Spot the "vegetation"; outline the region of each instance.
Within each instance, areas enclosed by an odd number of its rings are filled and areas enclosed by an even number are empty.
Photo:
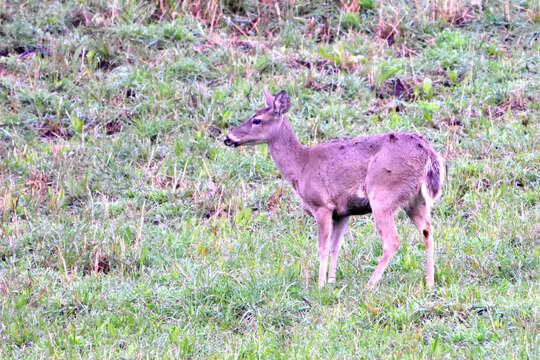
[[[217,0],[182,1],[118,0],[13,0],[0,2],[0,358],[112,358],[160,358],[539,358],[540,158],[539,138],[540,42],[540,6],[536,0],[415,1]],[[433,224],[436,247],[436,287],[424,287],[425,252],[418,233],[402,213],[397,220],[401,247],[374,292],[363,289],[382,252],[371,216],[356,217],[345,239],[335,286],[316,289],[317,251],[314,221],[303,213],[291,189],[280,178],[265,146],[229,150],[222,142],[227,129],[243,121],[263,104],[262,88],[275,92],[286,88],[292,99],[290,119],[300,140],[307,144],[397,130],[421,132],[448,159],[449,173],[443,196],[434,209]]]

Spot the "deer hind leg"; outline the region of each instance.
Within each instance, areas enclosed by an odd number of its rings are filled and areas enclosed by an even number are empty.
[[[330,240],[332,232],[332,213],[329,209],[321,208],[315,212],[315,217],[318,229],[318,240],[319,262],[319,270],[318,285],[320,289],[325,285],[326,281],[328,265],[328,260],[330,244]]]
[[[333,229],[330,241],[330,266],[328,276],[328,283],[335,283],[336,279],[336,270],[339,253],[343,239],[344,234],[348,226],[348,221],[349,217],[344,217],[333,221]]]
[[[382,240],[383,253],[375,270],[367,284],[367,289],[373,289],[382,276],[390,261],[396,252],[400,245],[394,221],[395,210],[390,211],[382,209],[378,209],[374,208],[373,212],[375,223]]]
[[[420,194],[413,204],[410,205],[405,211],[420,233],[424,242],[426,253],[426,286],[434,286],[434,253],[433,236],[430,223],[430,207],[424,198],[422,194]]]

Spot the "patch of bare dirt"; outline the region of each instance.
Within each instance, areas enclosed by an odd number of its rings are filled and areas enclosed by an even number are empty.
[[[114,119],[106,123],[105,126],[106,134],[108,135],[112,135],[119,132],[123,129],[123,124],[118,120]]]
[[[328,74],[332,74],[337,73],[340,71],[338,67],[328,60],[319,60],[311,62],[306,60],[300,59],[296,59],[292,58],[288,63],[289,67],[293,68],[297,68],[304,67],[308,69],[314,69],[319,72],[323,72]]]
[[[333,91],[337,89],[338,85],[334,83],[321,84],[311,77],[305,84],[304,87],[318,92],[323,91]]]
[[[61,138],[64,139],[68,139],[72,137],[73,133],[71,129],[67,128],[64,124],[60,124],[56,122],[51,119],[47,119],[40,123],[37,127],[40,137],[50,139],[57,139]]]

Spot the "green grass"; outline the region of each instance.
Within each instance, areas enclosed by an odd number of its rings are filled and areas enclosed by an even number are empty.
[[[104,1],[11,1],[0,4],[0,359],[10,358],[136,358],[504,358],[535,359],[540,356],[539,313],[540,174],[539,105],[540,76],[539,7],[535,1],[483,1],[483,7],[467,7],[463,1],[439,2],[437,12],[426,3],[361,1],[355,14],[340,9],[339,1],[281,1],[279,9],[254,1],[219,1],[214,13],[211,1],[165,2],[134,0]],[[449,174],[443,196],[433,211],[436,263],[436,286],[431,290],[424,287],[425,250],[415,229],[402,213],[397,220],[401,246],[374,292],[363,289],[382,252],[371,216],[355,217],[345,239],[336,284],[319,290],[316,285],[317,260],[315,222],[304,214],[291,188],[281,180],[265,146],[231,150],[221,143],[227,130],[243,121],[263,104],[262,88],[275,92],[286,88],[292,100],[290,119],[301,142],[312,145],[335,138],[357,137],[394,130],[422,132],[448,160]]]

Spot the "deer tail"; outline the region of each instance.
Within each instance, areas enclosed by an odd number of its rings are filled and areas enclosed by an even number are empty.
[[[432,200],[436,200],[440,196],[442,192],[442,186],[443,182],[446,172],[446,165],[444,159],[438,154],[431,150],[428,157],[428,161],[426,166],[427,170],[426,174],[422,188]]]

